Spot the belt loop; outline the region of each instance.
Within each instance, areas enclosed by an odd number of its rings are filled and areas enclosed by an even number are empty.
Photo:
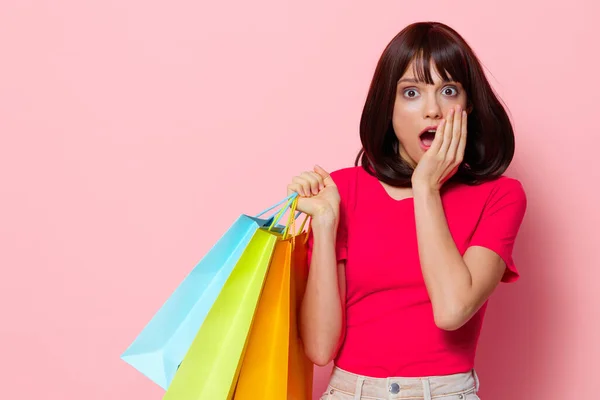
[[[355,391],[354,400],[360,400],[362,396],[362,389],[365,379],[363,376],[358,376],[357,379]]]
[[[479,378],[475,369],[472,369],[473,376],[475,383],[475,389],[476,393],[479,392],[480,383]]]
[[[432,400],[431,394],[431,390],[429,378],[423,378],[422,380],[423,390],[423,394],[424,400]]]

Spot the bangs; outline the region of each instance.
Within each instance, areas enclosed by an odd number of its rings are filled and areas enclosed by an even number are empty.
[[[434,83],[432,76],[431,66],[432,64],[440,76],[445,81],[454,81],[459,82],[465,87],[469,87],[468,75],[469,77],[467,58],[458,44],[455,39],[449,36],[444,32],[434,29],[432,29],[415,39],[413,48],[411,52],[413,64],[413,74],[418,81],[430,84]]]

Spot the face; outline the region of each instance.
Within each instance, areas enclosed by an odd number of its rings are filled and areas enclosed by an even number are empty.
[[[393,127],[400,144],[400,156],[414,167],[415,167],[430,145],[433,138],[432,134],[421,135],[424,129],[435,129],[440,122],[454,106],[459,105],[464,109],[467,103],[466,94],[461,84],[457,82],[444,82],[432,64],[431,69],[434,84],[430,85],[424,82],[417,82],[417,78],[413,73],[413,61],[398,82],[392,118]]]

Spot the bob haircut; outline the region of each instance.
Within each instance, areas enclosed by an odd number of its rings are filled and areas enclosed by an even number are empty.
[[[414,59],[415,76],[421,83],[434,84],[430,68],[431,62],[443,79],[460,82],[466,92],[468,116],[467,123],[468,138],[463,161],[449,181],[460,182],[472,185],[495,179],[503,174],[512,161],[515,146],[513,129],[507,113],[485,77],[481,64],[473,51],[463,38],[453,29],[439,22],[418,22],[407,26],[392,39],[383,52],[379,60],[367,95],[360,122],[360,136],[362,147],[355,160],[355,166],[361,165],[369,173],[387,184],[398,187],[410,187],[413,167],[400,157],[398,140],[392,127],[392,116],[397,90],[397,83]]]

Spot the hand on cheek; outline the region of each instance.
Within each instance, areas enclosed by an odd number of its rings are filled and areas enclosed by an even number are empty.
[[[467,131],[467,113],[459,106],[454,107],[456,108],[451,109],[446,117],[438,126],[435,137],[430,148],[425,153],[419,162],[413,173],[412,180],[413,187],[423,187],[428,189],[439,190],[448,179],[455,174],[463,160],[466,145]]]

